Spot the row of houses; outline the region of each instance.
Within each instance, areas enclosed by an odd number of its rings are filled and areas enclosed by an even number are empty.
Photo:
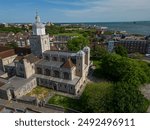
[[[30,44],[29,40],[30,34],[31,33],[26,32],[22,33],[20,32],[16,34],[12,32],[6,33],[8,32],[1,32],[0,35],[0,44],[1,46],[5,46],[9,44],[16,43],[17,43],[18,47],[23,47],[31,45]]]

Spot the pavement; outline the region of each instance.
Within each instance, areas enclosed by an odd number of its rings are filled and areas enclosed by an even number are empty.
[[[150,84],[145,84],[147,85],[142,86],[141,91],[144,96],[150,101]],[[150,112],[150,105],[147,111],[149,114]]]
[[[22,103],[14,101],[11,100],[11,101],[6,100],[2,99],[0,99],[0,105],[3,106],[15,109],[19,109],[24,110],[27,108],[29,108],[36,111],[43,113],[64,113],[64,111],[58,110],[57,110],[50,108],[41,107],[29,104]]]

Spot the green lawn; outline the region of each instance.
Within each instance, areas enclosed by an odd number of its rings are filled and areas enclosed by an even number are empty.
[[[71,108],[76,110],[80,110],[80,107],[79,100],[70,98],[68,97],[63,96],[59,95],[55,95],[51,98],[50,99],[48,102],[49,104],[53,104],[61,106],[65,108]]]
[[[83,36],[81,34],[77,33],[58,33],[60,34],[55,34],[55,36]]]
[[[98,98],[99,99],[101,103],[96,105],[101,106],[101,107],[98,111],[99,113],[99,111],[103,112],[105,108],[103,107],[105,104],[104,99],[106,94],[109,93],[109,88],[110,90],[111,83],[105,82],[101,82],[103,83],[97,83],[87,84],[87,85],[83,93],[83,94],[79,100],[78,99],[74,99],[67,97],[59,95],[55,95],[51,98],[49,99],[48,103],[51,104],[52,104],[64,107],[65,108],[69,108],[82,112],[91,112],[89,111],[88,110],[89,106],[88,102],[96,102]],[[97,106],[95,105],[94,105],[95,107]],[[108,93],[107,91],[108,89]],[[95,110],[94,112],[96,112]]]
[[[38,86],[35,88],[29,93],[26,95],[36,97],[41,100],[41,99],[45,99],[49,94],[52,90],[44,87]]]

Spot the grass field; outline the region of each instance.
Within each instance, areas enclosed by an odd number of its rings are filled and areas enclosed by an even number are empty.
[[[29,96],[32,96],[37,98],[41,100],[47,98],[49,94],[52,90],[49,89],[44,87],[38,86],[37,87],[33,89],[30,93],[26,94]]]
[[[70,98],[68,97],[63,96],[59,95],[55,95],[51,98],[50,99],[48,102],[49,104],[53,104],[61,106],[65,108],[71,108],[76,110],[80,110],[80,107],[79,100]]]
[[[55,36],[83,36],[81,34],[77,33],[58,33],[60,34],[55,34]]]

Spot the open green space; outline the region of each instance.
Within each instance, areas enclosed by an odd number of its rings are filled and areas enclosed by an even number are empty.
[[[44,87],[38,86],[35,88],[29,93],[26,95],[38,98],[40,100],[47,98],[49,94],[52,90]]]
[[[57,34],[53,35],[55,36],[82,36],[82,34],[76,33],[59,33]]]
[[[65,108],[71,108],[76,110],[80,110],[79,100],[74,99],[60,95],[56,95],[58,94],[55,95],[51,98],[50,99],[48,102],[49,104],[53,104],[61,106]]]
[[[49,104],[53,104],[61,106],[65,108],[69,108],[77,110],[81,112],[107,112],[105,107],[107,107],[106,104],[107,101],[111,94],[110,93],[112,89],[111,88],[111,83],[103,82],[101,83],[96,83],[88,84],[86,87],[85,92],[84,90],[83,94],[80,99],[74,99],[67,97],[59,95],[56,95],[51,98],[50,99],[48,102]]]
[[[0,25],[0,32],[6,32],[7,33],[12,32],[16,33],[21,32],[28,31],[28,30],[24,28],[15,27],[11,26],[13,27],[1,27]]]

